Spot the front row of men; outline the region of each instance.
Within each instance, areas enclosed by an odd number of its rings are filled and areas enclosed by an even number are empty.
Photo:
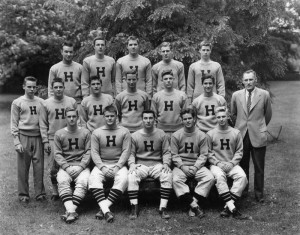
[[[117,109],[112,104],[104,109],[105,125],[93,131],[92,136],[87,129],[79,127],[77,123],[79,117],[78,112],[75,108],[66,108],[65,113],[68,126],[57,131],[54,138],[55,148],[54,157],[60,168],[57,175],[59,195],[65,206],[67,213],[61,217],[68,223],[75,221],[78,217],[76,210],[89,187],[99,205],[100,209],[96,215],[97,219],[104,219],[108,222],[113,222],[114,216],[109,207],[123,194],[127,188],[131,206],[130,219],[136,219],[139,213],[138,200],[139,183],[146,177],[151,177],[160,181],[160,189],[161,199],[159,209],[159,213],[163,219],[171,218],[166,210],[169,197],[173,188],[180,201],[189,207],[189,216],[196,216],[200,218],[204,216],[203,206],[212,186],[216,183],[217,190],[225,203],[224,209],[221,213],[222,218],[232,216],[237,219],[247,219],[236,208],[234,203],[241,195],[247,184],[246,174],[238,164],[242,157],[243,143],[241,135],[238,130],[228,126],[228,115],[225,107],[216,108],[216,115],[218,123],[218,127],[210,131],[206,135],[196,127],[196,113],[193,108],[184,109],[180,115],[184,126],[173,134],[170,143],[168,135],[162,130],[155,127],[155,113],[151,110],[142,111],[142,120],[143,128],[135,132],[131,136],[128,129],[117,124]],[[107,180],[113,180],[113,185],[106,199],[103,184]],[[195,179],[197,183],[193,195],[186,183],[187,179]],[[233,183],[230,190],[227,184],[227,177],[233,178]],[[91,172],[88,167],[91,157],[95,165]],[[73,193],[71,186],[71,181],[75,181],[75,189]],[[210,166],[210,170],[204,166],[208,159]],[[172,161],[175,166],[172,173],[171,167]],[[126,166],[128,162],[129,172]]]

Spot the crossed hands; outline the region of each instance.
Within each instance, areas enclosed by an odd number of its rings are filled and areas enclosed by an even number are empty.
[[[80,166],[68,166],[70,167],[66,168],[66,172],[74,179],[83,171],[83,168]]]
[[[105,166],[101,168],[101,170],[106,177],[110,178],[114,178],[117,173],[120,169],[119,166],[115,165],[115,166],[109,168]]]
[[[232,163],[228,162],[225,162],[221,161],[223,162],[219,162],[218,161],[217,166],[220,168],[226,173],[230,172],[234,166]]]
[[[186,176],[190,177],[194,177],[198,169],[194,166],[186,166],[182,165],[180,169],[186,174]]]

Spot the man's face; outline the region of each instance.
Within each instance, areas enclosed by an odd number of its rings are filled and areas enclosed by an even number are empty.
[[[60,82],[54,82],[53,85],[53,89],[54,97],[57,98],[61,98],[63,96],[64,90],[64,84]]]
[[[218,125],[222,127],[227,125],[228,121],[228,117],[226,112],[218,112],[216,115]]]
[[[136,88],[137,80],[136,74],[127,74],[126,77],[127,86],[131,88]]]
[[[192,114],[188,113],[184,114],[182,117],[182,121],[185,128],[189,129],[193,127],[194,127],[196,120],[197,119],[193,118]]]
[[[168,46],[164,47],[161,47],[161,55],[163,60],[166,61],[170,61],[172,57],[172,53],[170,47]]]
[[[154,124],[154,117],[153,113],[144,113],[143,116],[142,120],[144,128],[146,129],[150,129],[153,128]]]
[[[210,46],[202,46],[199,52],[200,52],[201,58],[205,59],[209,59],[210,58],[211,50]]]
[[[247,73],[243,75],[243,81],[242,81],[245,88],[246,89],[249,91],[252,91],[255,87],[257,80],[253,73]]]
[[[74,51],[73,47],[65,46],[64,45],[61,51],[62,56],[64,61],[69,63],[72,62],[73,57],[74,55]]]
[[[99,80],[96,79],[92,80],[90,84],[91,92],[93,94],[99,94],[101,91],[101,85],[102,87],[100,80]]]
[[[37,88],[36,83],[37,82],[31,81],[26,81],[26,83],[27,84],[23,85],[23,90],[24,88],[25,94],[29,97],[33,97],[35,93]]]
[[[208,94],[212,93],[214,84],[213,85],[213,80],[210,78],[206,79],[205,79],[202,85],[203,85],[204,91],[204,92]]]
[[[129,54],[134,55],[138,54],[139,50],[139,46],[137,40],[129,40],[128,43],[127,48],[129,52]]]
[[[66,119],[67,123],[69,126],[73,126],[77,125],[78,116],[76,111],[68,111],[66,114]]]
[[[163,78],[163,84],[165,88],[169,88],[169,89],[173,87],[173,85],[174,77],[172,75],[168,74],[166,75],[164,75]]]
[[[116,124],[117,116],[115,112],[106,111],[104,114],[104,116],[107,126],[114,126]]]
[[[105,45],[105,41],[103,40],[96,40],[94,43],[94,49],[96,54],[100,55],[104,55],[105,50],[106,46]]]

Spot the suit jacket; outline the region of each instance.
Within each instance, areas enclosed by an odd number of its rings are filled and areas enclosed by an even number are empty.
[[[236,116],[235,128],[239,129],[243,137],[243,139],[248,129],[248,132],[252,146],[255,147],[262,147],[267,145],[267,126],[271,119],[272,115],[271,102],[269,92],[265,90],[256,87],[254,91],[253,97],[249,113],[248,113],[246,101],[246,93],[245,89],[240,90],[233,93],[231,101],[231,112],[233,116]]]

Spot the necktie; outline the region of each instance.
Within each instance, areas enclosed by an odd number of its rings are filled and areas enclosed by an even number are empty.
[[[247,93],[249,93],[248,96],[247,102],[247,106],[248,114],[250,112],[251,104],[251,92],[251,91]]]

